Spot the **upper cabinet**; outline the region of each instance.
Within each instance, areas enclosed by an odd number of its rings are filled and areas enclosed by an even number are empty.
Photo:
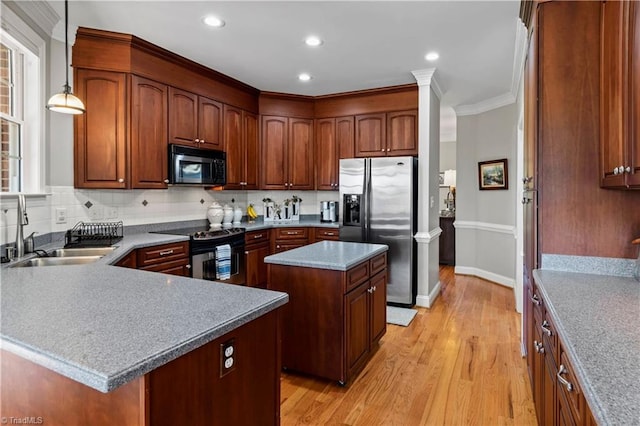
[[[396,112],[367,114],[355,116],[355,157],[373,157],[409,155],[414,156],[418,155],[417,110],[409,110]]]
[[[261,189],[291,189],[314,190],[313,120],[309,119],[262,115],[262,131],[261,158],[262,182]]]
[[[184,145],[197,146],[203,148],[223,150],[222,106],[220,102],[182,90],[171,87],[169,91],[169,136],[172,143]]]
[[[339,190],[339,159],[344,158],[354,158],[354,116],[349,117],[329,118],[316,120],[315,136],[316,154],[315,165],[316,163],[316,189],[321,190]]]
[[[600,85],[600,161],[601,186],[605,188],[640,188],[640,5],[634,1],[625,0],[621,1],[604,1],[601,6]]]
[[[259,151],[258,128],[258,121],[256,115],[225,104],[224,109],[224,145],[226,149],[227,159],[227,183],[224,189],[258,189],[258,161]]]

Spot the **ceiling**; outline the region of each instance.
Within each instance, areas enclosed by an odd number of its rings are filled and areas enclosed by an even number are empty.
[[[320,95],[412,83],[416,82],[411,71],[436,67],[435,77],[443,93],[442,106],[455,107],[474,104],[509,93],[512,87],[519,1],[414,1],[408,2],[300,1],[296,2],[248,1],[73,1],[69,3],[70,33],[80,26],[129,33],[228,75],[261,90],[306,95]],[[201,19],[208,14],[217,15],[227,23],[223,28],[206,28]],[[320,47],[310,48],[304,44],[305,37],[314,34],[325,41]],[[64,1],[48,1],[59,15],[64,17]],[[64,41],[64,20],[54,28],[54,37]],[[428,62],[423,57],[432,50],[441,54],[436,62]],[[310,82],[301,82],[296,77],[303,71],[313,76]]]

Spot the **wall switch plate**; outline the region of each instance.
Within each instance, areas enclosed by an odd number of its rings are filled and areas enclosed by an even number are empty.
[[[234,370],[236,365],[236,360],[235,339],[230,339],[220,345],[220,377],[222,377]]]
[[[58,224],[62,224],[67,223],[67,209],[62,207],[55,209],[55,213],[56,223]]]

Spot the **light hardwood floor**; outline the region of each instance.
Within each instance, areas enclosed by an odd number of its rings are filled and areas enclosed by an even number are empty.
[[[474,277],[454,275],[452,267],[441,267],[440,276],[442,287],[441,293],[431,309],[418,308],[418,313],[409,327],[389,325],[377,352],[366,367],[352,383],[343,388],[332,382],[298,375],[283,373],[281,391],[281,425],[348,425],[537,425],[525,360],[520,356],[520,316],[515,312],[513,290]]]

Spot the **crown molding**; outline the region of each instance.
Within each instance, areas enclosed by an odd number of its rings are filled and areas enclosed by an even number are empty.
[[[61,18],[48,2],[44,1],[37,1],[2,1],[8,6],[14,9],[17,8],[31,20],[37,27],[49,37],[51,37],[54,28]]]
[[[474,115],[502,107],[516,102],[519,88],[526,58],[526,50],[528,33],[526,28],[520,19],[516,17],[516,30],[514,48],[514,59],[512,65],[512,77],[510,91],[501,95],[484,100],[474,104],[461,105],[454,107],[457,116]]]
[[[435,77],[436,68],[427,68],[429,69],[416,70],[412,72],[419,86],[428,86],[432,88],[440,100],[443,94],[441,87],[437,81]]]

